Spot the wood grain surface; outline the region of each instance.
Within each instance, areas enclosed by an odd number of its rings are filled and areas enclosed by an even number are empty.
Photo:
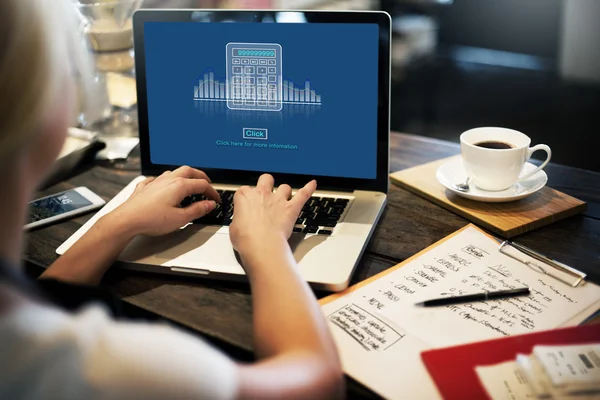
[[[436,172],[440,166],[459,157],[458,155],[449,157],[391,173],[392,182],[449,210],[505,238],[513,237],[585,211],[586,207],[585,202],[546,186],[539,191],[521,200],[503,203],[489,203],[476,201],[464,198],[445,188],[436,178]]]
[[[233,356],[251,358],[252,344],[252,319],[250,291],[248,285],[160,275],[112,269],[101,284],[129,304],[191,330],[232,352]],[[391,184],[386,209],[356,270],[352,282],[359,282],[400,262],[467,224],[466,219],[404,189]],[[600,174],[551,164],[546,169],[551,187],[579,198],[588,203],[588,210],[583,214],[571,217],[516,237],[517,242],[588,273],[591,280],[600,283]],[[134,156],[125,163],[116,165],[96,164],[78,171],[69,179],[40,192],[40,196],[79,186],[86,186],[107,200],[116,194],[139,173],[139,159]],[[26,235],[23,257],[33,275],[50,265],[56,258],[55,249],[81,226],[91,215],[87,215],[31,232]],[[391,138],[391,170],[396,171],[459,153],[458,144],[403,134],[392,133]],[[372,392],[349,379],[347,392],[350,398],[376,397]],[[320,298],[327,293],[316,293]]]

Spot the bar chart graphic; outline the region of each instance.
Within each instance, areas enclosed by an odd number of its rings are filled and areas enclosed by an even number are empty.
[[[227,101],[227,82],[221,82],[215,79],[214,72],[210,72],[204,73],[202,77],[199,81],[197,86],[194,86],[194,100],[219,101]]]
[[[246,74],[234,75],[228,79],[218,78],[213,69],[209,68],[202,73],[193,87],[193,102],[223,102],[232,110],[280,111],[280,108],[273,110],[273,104],[290,105],[322,106],[322,98],[312,87],[311,83],[308,79],[300,86],[288,78],[283,78],[278,85],[269,84],[266,78],[258,76],[246,76]],[[255,108],[246,108],[230,107],[234,102],[238,105],[255,104]],[[270,103],[272,108],[267,108]],[[280,90],[276,87],[280,85]]]
[[[311,90],[310,85],[310,81],[305,81],[304,88],[300,88],[294,87],[294,83],[290,80],[283,80],[282,85],[282,101],[285,103],[316,104],[321,104],[321,96],[316,94],[314,90]]]
[[[213,72],[206,72],[194,87],[194,95],[193,97],[195,101],[225,101],[229,100],[227,87],[230,86],[230,92],[233,93],[233,91],[227,80],[220,81],[216,80]],[[286,79],[282,81],[282,102],[285,104],[321,104],[321,96],[311,89],[310,81],[306,80],[303,87],[296,87],[293,81]],[[250,96],[250,98],[256,100],[256,94],[254,97]]]
[[[317,103],[301,103],[284,105],[280,112],[263,112],[241,113],[236,110],[233,110],[227,107],[226,102],[222,101],[194,101],[194,108],[207,117],[212,118],[220,118],[225,114],[228,121],[238,121],[246,123],[255,123],[253,124],[270,123],[276,121],[282,121],[288,118],[297,118],[299,117],[310,118],[318,114],[321,110],[321,105]]]

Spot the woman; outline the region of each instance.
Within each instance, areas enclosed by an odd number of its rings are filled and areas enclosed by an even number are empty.
[[[167,326],[114,321],[100,304],[88,305],[71,314],[52,305],[42,287],[58,286],[65,289],[97,284],[118,254],[134,236],[166,234],[211,211],[219,199],[208,178],[202,171],[184,167],[140,183],[129,200],[99,221],[76,245],[44,272],[37,287],[27,282],[19,269],[22,233],[28,202],[60,151],[72,116],[74,92],[70,78],[72,67],[85,72],[83,52],[75,40],[68,0],[4,0],[0,5],[0,164],[4,172],[0,188],[0,398],[87,398],[292,398],[339,397],[343,392],[343,380],[335,347],[311,290],[301,278],[287,242],[300,209],[316,188],[316,182],[310,182],[290,200],[291,188],[283,184],[273,193],[273,177],[262,175],[254,188],[242,187],[234,197],[236,214],[230,230],[232,244],[241,256],[253,293],[255,347],[258,361],[248,365],[238,364],[200,340]],[[210,199],[182,209],[177,205],[191,193],[203,193]],[[69,59],[79,60],[71,66]]]

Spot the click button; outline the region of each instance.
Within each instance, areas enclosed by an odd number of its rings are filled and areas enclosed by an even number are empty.
[[[246,139],[260,140],[264,140],[268,139],[268,130],[264,128],[243,128],[243,138]]]

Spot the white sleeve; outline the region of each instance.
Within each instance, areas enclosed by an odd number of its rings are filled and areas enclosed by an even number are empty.
[[[4,361],[0,362],[0,398],[25,398],[36,397],[63,399],[230,399],[235,397],[238,389],[237,367],[233,361],[200,339],[166,325],[143,323],[125,323],[112,320],[100,306],[93,306],[73,315],[46,307],[36,305],[24,307],[9,318],[0,320],[0,338]]]

